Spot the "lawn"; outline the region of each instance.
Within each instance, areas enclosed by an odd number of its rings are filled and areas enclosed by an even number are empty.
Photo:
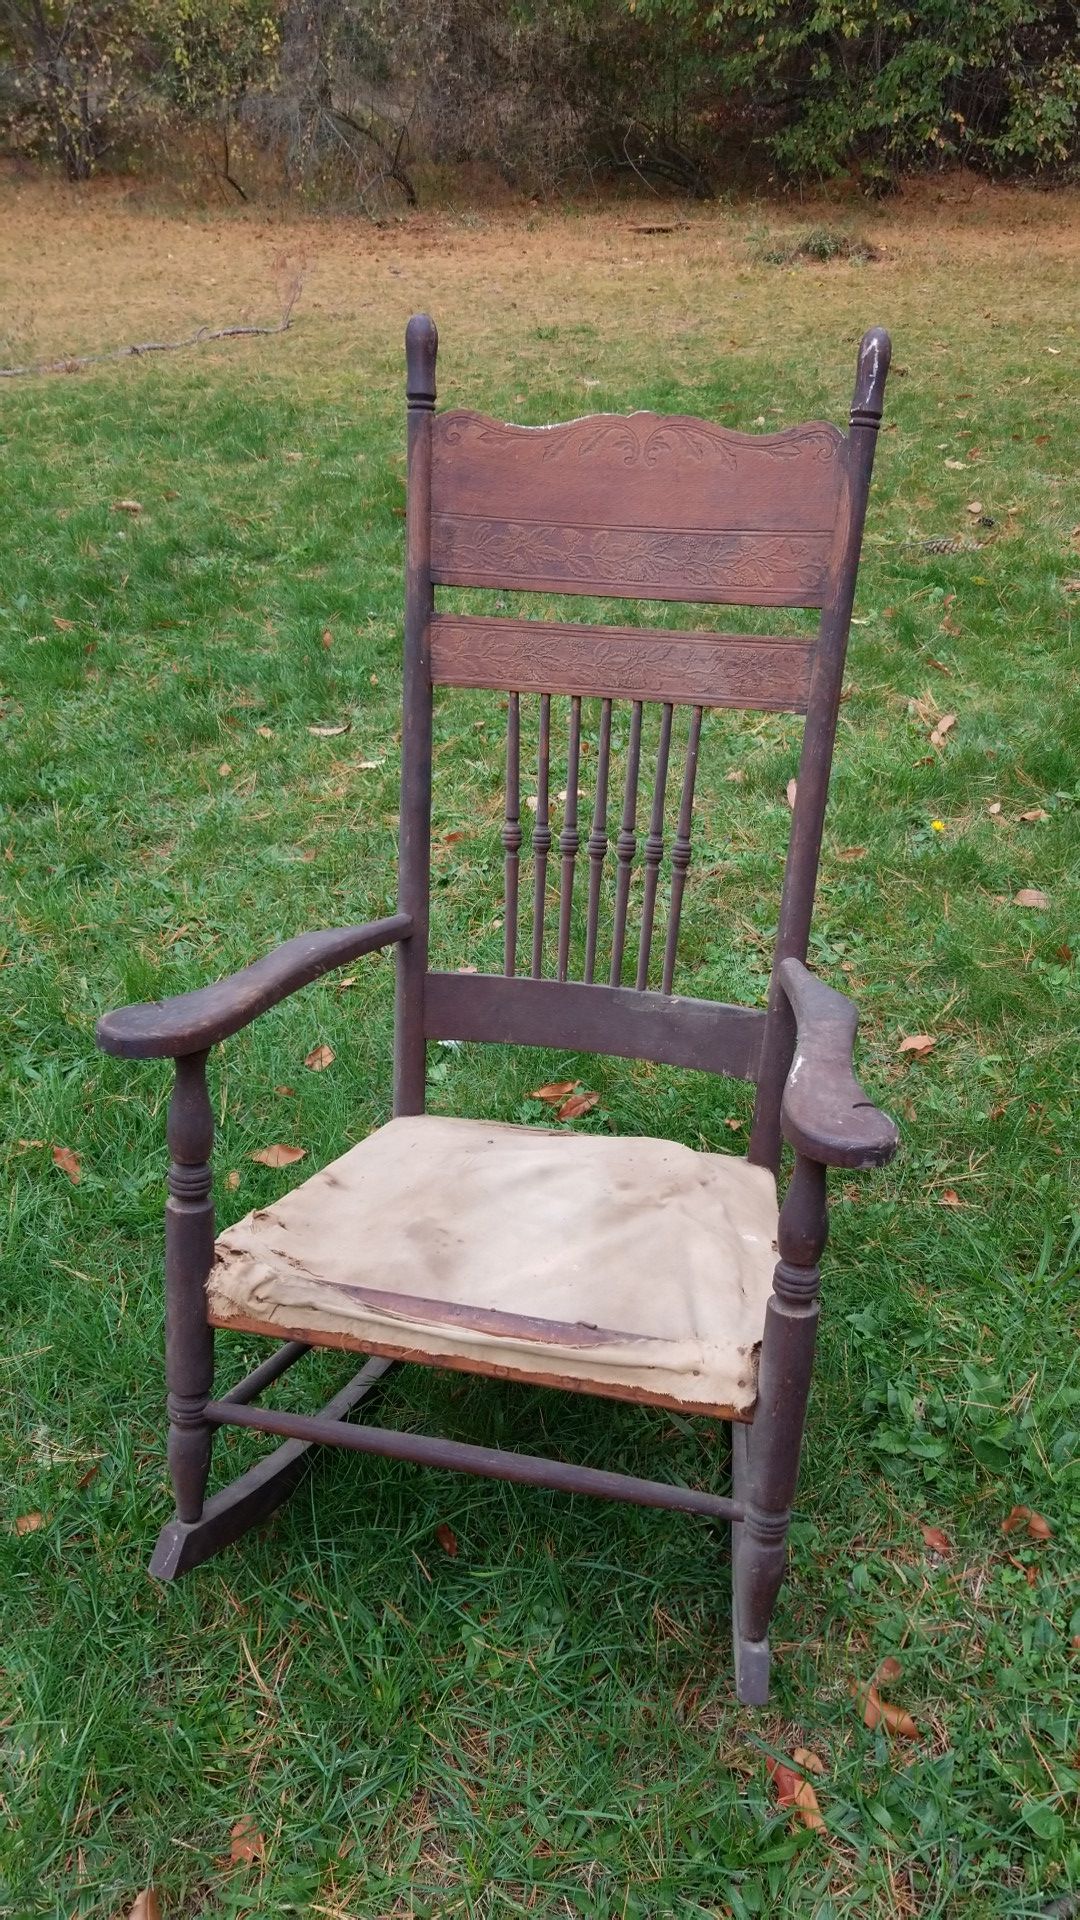
[[[289,333],[3,385],[0,625],[4,1239],[0,1558],[6,1830],[0,1840],[0,1914],[112,1920],[152,1884],[165,1916],[580,1915],[1031,1920],[1079,1889],[1076,1556],[1080,1381],[1074,1364],[1078,1226],[1070,1217],[1070,1096],[1076,1088],[1076,670],[1075,297],[1080,198],[964,191],[831,218],[873,239],[876,262],[781,265],[765,258],[821,210],[728,206],[647,235],[656,206],[420,218],[393,229],[177,214],[106,192],[79,200],[8,181],[0,194],[0,359],[89,350],[277,313],[278,287],[299,266],[307,283]],[[170,1589],[150,1583],[144,1565],[170,1505],[163,1456],[160,1239],[167,1067],[106,1060],[92,1043],[101,1010],[202,985],[302,930],[379,916],[393,902],[403,527],[402,325],[420,305],[440,320],[442,398],[530,422],[643,406],[703,414],[743,429],[844,412],[862,328],[888,324],[896,344],[842,714],[811,961],[861,1003],[861,1077],[903,1125],[902,1153],[887,1172],[835,1180],[819,1363],[769,1710],[731,1702],[727,1537],[702,1522],[327,1455],[273,1524]],[[249,1157],[279,1141],[323,1165],[389,1115],[392,963],[378,956],[307,990],[214,1055],[219,1218],[227,1223],[296,1180]],[[690,990],[762,1000],[799,731],[791,718],[746,714],[707,720],[687,924]],[[708,1423],[414,1369],[388,1381],[379,1414],[397,1423],[723,1489],[727,1446]],[[431,1049],[432,1106],[513,1120],[538,1117],[528,1093],[546,1078],[577,1078],[602,1097],[577,1124],[740,1150],[748,1089],[614,1060]],[[446,964],[485,963],[498,952],[501,711],[491,696],[439,700],[436,771],[436,951]],[[793,1825],[768,1788],[765,1759],[800,1746],[820,1756],[824,1834]],[[915,1740],[866,1729],[850,1690],[892,1655],[902,1669],[885,1691],[915,1719]],[[306,1407],[348,1367],[315,1355],[273,1390],[277,1404]],[[244,1371],[258,1343],[220,1339],[222,1378]],[[1050,1538],[1001,1526],[1016,1504],[1044,1517]],[[218,1444],[221,1477],[255,1452],[238,1434]],[[663,608],[603,605],[599,617],[660,622]]]

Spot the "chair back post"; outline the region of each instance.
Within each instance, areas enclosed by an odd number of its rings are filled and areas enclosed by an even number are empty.
[[[867,332],[860,343],[845,460],[844,494],[829,564],[829,593],[823,608],[809,696],[790,835],[748,1159],[778,1172],[781,1148],[780,1105],[794,1046],[794,1020],[777,973],[781,962],[790,956],[805,961],[810,933],[825,812],[863,529],[891,352],[890,335],[879,327]]]
[[[412,934],[398,944],[395,1018],[394,1115],[414,1115],[424,1112],[426,1075],[424,995],[428,951],[430,831],[432,772],[432,699],[428,632],[434,601],[431,573],[431,481],[433,416],[436,397],[437,330],[431,317],[421,314],[412,316],[406,329],[407,461],[406,559],[398,909],[412,918]]]

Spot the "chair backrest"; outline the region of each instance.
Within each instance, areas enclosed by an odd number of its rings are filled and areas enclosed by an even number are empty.
[[[765,1166],[779,1163],[779,1098],[792,1054],[792,1021],[775,969],[786,956],[805,958],[862,530],[890,351],[889,335],[875,328],[861,341],[849,432],[820,421],[753,436],[690,417],[596,415],[541,429],[507,425],[468,410],[435,414],[436,326],[421,314],[407,328],[408,472],[405,651],[399,902],[416,929],[399,951],[394,1111],[422,1112],[429,1039],[485,1040],[599,1052],[708,1069],[756,1082],[758,1093],[749,1156]],[[673,994],[703,711],[721,706],[806,714],[767,1009],[728,1006]],[[503,973],[433,972],[428,963],[433,688],[488,688],[507,696]],[[439,586],[821,610],[816,633],[779,636],[567,624],[437,611]],[[537,700],[531,938],[520,939],[522,702]],[[572,942],[583,742],[583,701],[598,700],[583,939]],[[628,912],[638,836],[644,707],[658,705],[653,788],[641,850],[640,920],[636,940],[628,942]],[[659,942],[654,931],[673,746],[683,735],[682,774],[675,784],[666,931]],[[551,822],[552,702],[565,699],[565,795],[557,841]],[[617,812],[611,921],[601,952],[601,897],[609,845],[608,807]],[[621,794],[611,793],[613,713],[629,702],[625,731],[620,714]],[[548,866],[554,845],[559,886],[548,939]],[[579,948],[582,979],[569,977]]]

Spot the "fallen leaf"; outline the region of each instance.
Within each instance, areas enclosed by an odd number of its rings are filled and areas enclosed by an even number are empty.
[[[113,502],[112,511],[134,514],[140,514],[143,510],[142,503],[132,499],[121,499]]]
[[[1030,1588],[1035,1586],[1038,1578],[1038,1570],[1034,1564],[1026,1564],[1018,1557],[1010,1553],[1006,1555],[1007,1562],[1024,1574],[1025,1579]]]
[[[1053,1529],[1043,1516],[1025,1506],[1014,1506],[1005,1520],[1001,1521],[1000,1530],[1006,1536],[1022,1526],[1031,1538],[1044,1541],[1053,1537]]]
[[[947,1187],[939,1196],[939,1204],[952,1208],[960,1208],[964,1204],[955,1190]]]
[[[556,1117],[561,1121],[568,1121],[578,1118],[598,1104],[600,1097],[598,1092],[584,1090],[573,1094],[556,1110]]]
[[[815,1831],[825,1831],[825,1825],[814,1788],[811,1783],[782,1762],[777,1761],[770,1756],[766,1761],[766,1767],[776,1792],[778,1807],[792,1809],[802,1824]]]
[[[942,716],[931,732],[930,737],[931,743],[936,746],[941,746],[944,742],[946,736],[956,724],[956,714],[949,713]]]
[[[969,502],[966,509],[969,514],[976,517],[980,515],[984,509],[981,501],[977,499]]]
[[[446,1523],[441,1523],[436,1527],[435,1537],[438,1544],[447,1555],[452,1558],[458,1557],[459,1550],[457,1538],[452,1528]]]
[[[267,739],[273,738],[273,730],[266,726],[262,726],[256,729],[258,736]]]
[[[847,862],[858,860],[865,856],[867,849],[860,845],[837,850],[836,859]]]
[[[77,1491],[85,1490],[101,1472],[101,1461],[95,1461],[90,1467],[85,1470],[75,1483]]]
[[[882,1660],[874,1676],[874,1685],[892,1682],[902,1677],[903,1669],[899,1660],[890,1655]]]
[[[540,1100],[550,1104],[558,1104],[565,1100],[566,1096],[574,1091],[579,1084],[577,1080],[550,1083],[531,1092],[526,1096],[531,1099]]]
[[[52,1158],[55,1165],[70,1179],[73,1184],[78,1185],[81,1179],[81,1167],[79,1155],[65,1146],[53,1145],[52,1150]]]
[[[1063,581],[1062,588],[1065,593],[1080,593],[1080,578],[1073,578]]]
[[[251,1160],[272,1168],[278,1168],[294,1164],[306,1157],[306,1150],[283,1144],[275,1144],[253,1151],[248,1156]]]
[[[45,1518],[40,1512],[34,1511],[17,1517],[13,1524],[13,1529],[16,1535],[22,1535],[40,1530],[45,1524]]]
[[[727,782],[741,783],[745,781],[745,772],[741,769],[731,769],[723,776]]]
[[[538,801],[537,796],[529,794],[526,798],[526,806],[528,810],[535,813],[537,811]]]
[[[281,1097],[295,1097],[295,1089],[290,1085],[282,1083],[275,1085],[274,1092]]]
[[[936,1037],[925,1034],[913,1034],[903,1038],[897,1050],[901,1053],[910,1053],[920,1059],[926,1057],[937,1044]]]
[[[333,641],[332,631],[328,628],[323,631],[321,638],[321,644],[324,649],[328,649],[332,647]]]
[[[792,1757],[797,1766],[820,1776],[825,1774],[826,1770],[825,1762],[814,1751],[801,1747],[795,1747]]]
[[[162,1908],[156,1891],[152,1887],[139,1892],[126,1920],[162,1920]]]
[[[73,630],[76,623],[69,619],[53,615],[52,620],[54,627],[63,632]]]
[[[946,468],[954,470],[964,470],[965,464],[963,461],[949,458],[944,463]]]
[[[797,780],[793,778],[788,781],[785,792],[787,803],[790,808],[794,808],[797,792]]]
[[[349,976],[334,983],[338,991],[346,990],[356,985],[356,976]]]
[[[924,1524],[921,1528],[922,1536],[925,1546],[945,1558],[951,1557],[952,1546],[948,1537],[940,1528]],[[886,1677],[879,1674],[879,1678]]]
[[[336,737],[346,733],[350,730],[351,722],[332,725],[309,725],[307,731],[312,735],[319,737]]]
[[[912,1717],[904,1710],[881,1699],[874,1684],[863,1685],[852,1681],[850,1691],[860,1706],[864,1723],[871,1731],[883,1725],[887,1732],[909,1739],[918,1739],[918,1729]]]
[[[987,811],[989,815],[994,816],[1000,815],[1002,811],[1002,804],[999,800],[989,804]]]
[[[326,1070],[334,1061],[336,1057],[334,1051],[327,1045],[323,1043],[313,1048],[304,1059],[304,1066],[312,1071],[319,1072]]]
[[[230,763],[221,763],[218,769],[219,775],[224,778],[230,775],[232,771]]]
[[[1046,810],[1040,807],[1035,807],[1022,811],[1018,817],[1021,822],[1028,823],[1035,823],[1048,820],[1050,816]]]
[[[459,829],[444,833],[441,837],[441,843],[446,845],[455,844],[465,838],[465,834],[464,830]]]
[[[225,1184],[228,1190],[234,1191],[240,1186],[240,1173],[237,1169],[232,1169],[227,1172]]]
[[[931,667],[949,677],[952,677],[953,669],[943,662],[935,657],[927,657],[927,664]]]
[[[355,764],[357,770],[376,770],[385,763],[381,760],[372,760],[368,759],[357,762]]]
[[[250,1817],[245,1816],[238,1820],[231,1830],[229,1860],[231,1864],[251,1865],[265,1857],[265,1840]]]
[[[1023,888],[1014,896],[1013,903],[1024,907],[1042,910],[1050,908],[1051,903],[1048,895],[1041,890],[1033,888]]]
[[[958,637],[962,631],[961,627],[957,624],[947,615],[940,624],[939,630],[947,634],[952,637]]]

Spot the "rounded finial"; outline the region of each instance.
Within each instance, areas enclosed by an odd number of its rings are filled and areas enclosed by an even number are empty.
[[[407,400],[410,407],[433,409],[436,396],[435,375],[438,335],[435,323],[428,314],[414,314],[408,322],[405,337],[407,376]]]
[[[885,384],[891,358],[891,339],[885,328],[875,327],[865,332],[859,347],[855,387],[851,412],[852,423],[877,425],[881,417]]]

